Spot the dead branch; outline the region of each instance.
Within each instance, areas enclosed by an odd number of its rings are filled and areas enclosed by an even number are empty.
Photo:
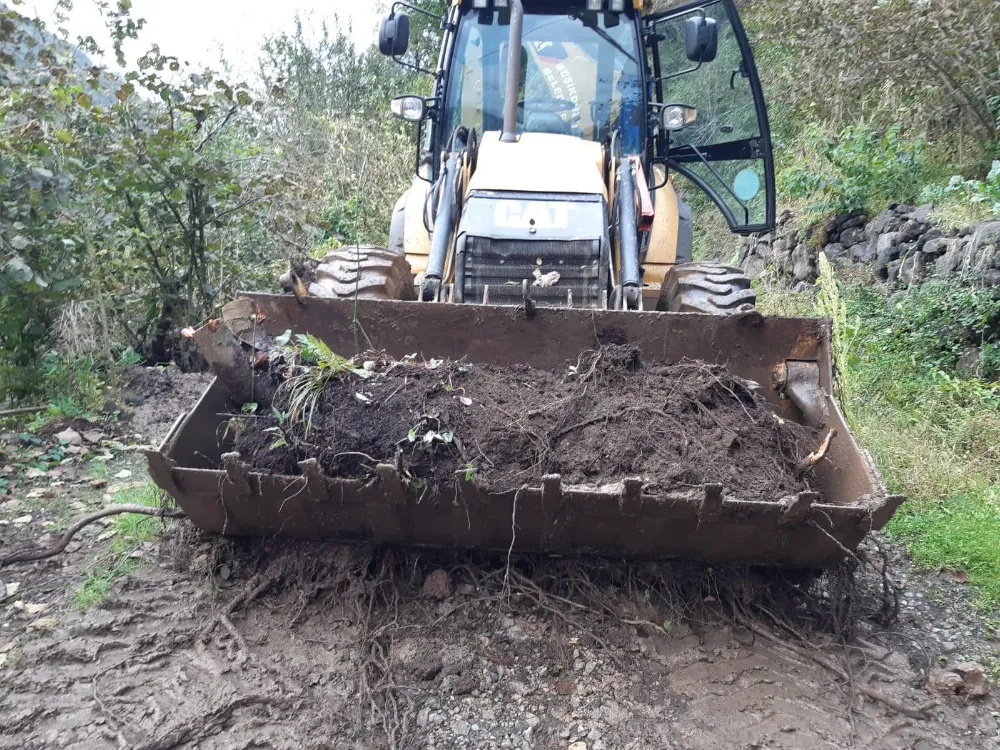
[[[41,550],[16,552],[0,559],[0,568],[16,563],[43,560],[54,556],[64,551],[74,536],[87,526],[105,517],[124,514],[134,514],[165,518],[181,518],[185,515],[179,511],[170,511],[164,508],[157,508],[141,505],[124,504],[106,508],[78,520],[68,529],[57,543],[49,548]]]
[[[833,439],[837,435],[837,431],[834,427],[828,434],[817,450],[812,453],[796,465],[796,471],[801,474],[811,469],[824,458],[829,450]]]
[[[37,413],[46,410],[48,406],[40,406],[36,407],[24,407],[0,411],[0,418],[4,418]]]

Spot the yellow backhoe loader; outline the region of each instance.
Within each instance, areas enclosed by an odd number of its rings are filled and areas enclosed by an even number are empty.
[[[889,496],[870,461],[854,442],[833,399],[830,336],[826,321],[760,316],[750,282],[738,268],[692,260],[692,214],[675,189],[676,176],[715,204],[735,233],[770,231],[775,221],[774,167],[766,109],[750,46],[732,0],[704,0],[653,13],[644,0],[453,0],[441,21],[442,42],[431,96],[402,96],[392,101],[393,115],[416,124],[415,181],[395,205],[387,248],[359,247],[332,252],[314,268],[295,268],[282,278],[285,295],[248,294],[195,336],[220,377],[190,414],[182,415],[161,448],[148,454],[152,477],[205,530],[242,535],[286,535],[386,543],[509,549],[512,511],[517,506],[517,550],[659,558],[678,556],[814,568],[832,565],[891,517],[903,498]],[[258,355],[262,337],[289,331],[314,335],[347,357],[373,347],[399,358],[408,355],[556,369],[598,343],[634,344],[647,364],[697,360],[720,365],[760,387],[776,417],[837,434],[815,471],[819,491],[758,502],[741,499],[739,485],[663,494],[641,476],[618,484],[574,486],[554,475],[518,493],[486,491],[464,482],[453,502],[427,504],[390,463],[379,465],[377,479],[328,477],[307,461],[297,477],[254,473],[227,447],[222,422],[231,406],[225,384]],[[410,67],[408,13],[428,11],[396,1],[380,27],[379,50]]]

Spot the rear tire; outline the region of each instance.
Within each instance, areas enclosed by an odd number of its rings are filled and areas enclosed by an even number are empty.
[[[314,283],[323,291],[311,289],[311,293],[320,296],[344,299],[416,300],[416,293],[410,267],[404,255],[376,246],[347,247],[327,254],[317,268]]]
[[[756,293],[751,287],[750,279],[738,268],[712,262],[697,262],[676,265],[670,269],[662,284],[657,310],[672,312],[692,312],[719,315],[733,315],[746,312],[755,308]]]

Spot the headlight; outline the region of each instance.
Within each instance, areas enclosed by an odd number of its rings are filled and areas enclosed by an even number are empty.
[[[661,112],[661,121],[664,128],[669,131],[678,131],[697,121],[697,109],[686,105],[665,105]]]
[[[411,122],[418,122],[424,119],[427,109],[425,100],[422,97],[413,95],[405,95],[392,99],[390,106],[391,112],[396,117],[403,120]]]

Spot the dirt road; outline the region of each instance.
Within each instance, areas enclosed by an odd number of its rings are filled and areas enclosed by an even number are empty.
[[[115,540],[99,527],[54,559],[0,569],[0,748],[220,748],[587,748],[756,749],[871,748],[930,750],[937,748],[1000,748],[1000,706],[995,697],[932,696],[926,689],[927,671],[975,656],[983,662],[995,648],[960,584],[909,572],[900,559],[893,575],[907,578],[902,619],[888,630],[862,620],[859,640],[849,649],[827,635],[810,654],[783,646],[733,622],[720,601],[699,587],[697,616],[682,620],[659,569],[523,559],[508,570],[504,561],[277,542],[229,543],[201,538],[184,523],[175,522],[128,553],[136,565],[113,581],[105,599],[81,612],[77,593],[97,560]],[[58,506],[77,490],[71,488],[35,506],[15,495],[0,505],[0,555],[51,530]],[[901,715],[932,703],[924,719]],[[815,657],[850,674],[842,681]],[[863,697],[864,687],[896,705]],[[103,496],[79,501],[88,506],[110,501]]]

